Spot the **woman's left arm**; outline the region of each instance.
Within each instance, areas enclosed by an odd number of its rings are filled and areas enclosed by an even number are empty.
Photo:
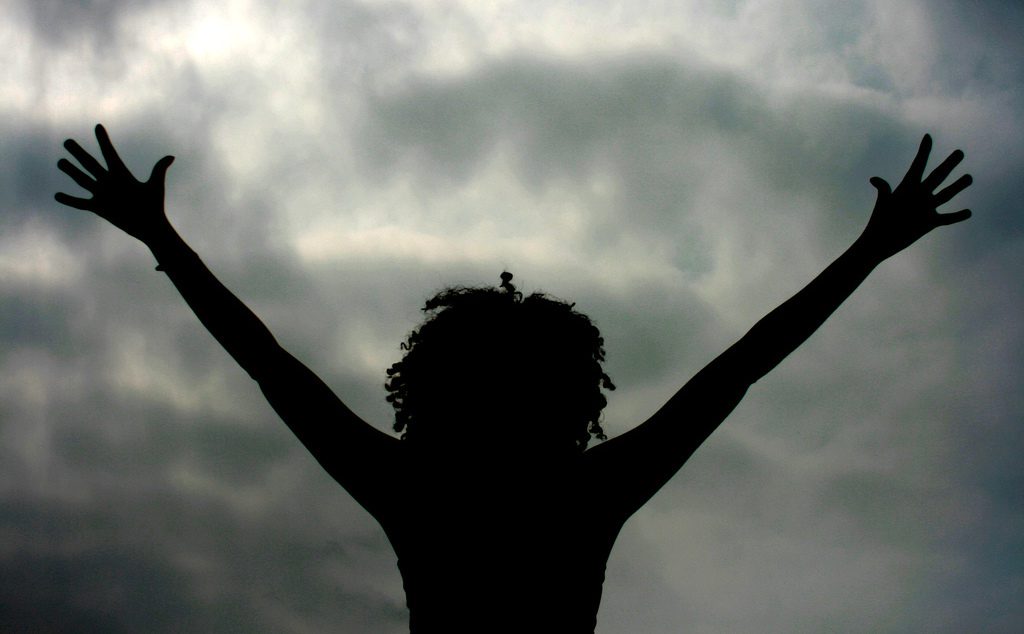
[[[607,490],[619,491],[617,508],[628,515],[633,513],[664,485],[739,403],[749,386],[765,375],[808,338],[866,278],[876,266],[936,228],[968,219],[970,210],[939,214],[936,209],[972,183],[968,174],[936,192],[965,155],[958,149],[925,178],[924,174],[932,141],[926,134],[909,171],[894,191],[885,180],[874,176],[870,182],[878,191],[877,201],[866,228],[854,244],[803,289],[759,321],[749,332],[691,379],[647,421],[623,435],[595,447],[586,453],[599,472],[611,473]]]

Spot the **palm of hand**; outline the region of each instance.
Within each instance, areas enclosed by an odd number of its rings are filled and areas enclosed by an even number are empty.
[[[148,181],[142,182],[134,177],[117,154],[105,130],[101,125],[96,125],[96,135],[102,155],[107,165],[105,168],[75,141],[68,139],[63,146],[79,161],[84,171],[63,157],[58,163],[58,168],[65,172],[79,185],[92,194],[92,198],[74,197],[62,192],[56,194],[55,199],[64,205],[93,212],[129,234],[145,242],[151,236],[167,221],[163,211],[164,183],[167,169],[174,159],[169,155],[157,162]]]
[[[953,224],[968,219],[972,213],[966,209],[951,213],[938,213],[937,208],[947,202],[972,183],[972,177],[966,174],[939,191],[935,191],[964,158],[963,152],[957,149],[925,178],[924,173],[932,144],[931,136],[925,134],[918,152],[907,173],[894,191],[883,178],[875,177],[869,181],[878,191],[878,197],[868,224],[859,241],[884,259],[902,250],[937,227]]]

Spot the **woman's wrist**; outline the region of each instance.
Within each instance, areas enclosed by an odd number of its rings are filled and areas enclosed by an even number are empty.
[[[868,237],[862,234],[853,243],[846,252],[855,260],[872,270],[888,257],[881,248]]]
[[[152,252],[158,263],[156,270],[165,271],[187,257],[195,254],[181,238],[170,223],[165,218],[147,237],[145,242]]]

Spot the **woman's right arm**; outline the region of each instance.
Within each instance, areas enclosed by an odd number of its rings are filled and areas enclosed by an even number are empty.
[[[281,347],[263,323],[215,277],[168,222],[163,206],[165,174],[174,157],[165,157],[156,164],[147,183],[136,180],[118,156],[102,126],[97,126],[96,133],[106,168],[73,140],[65,141],[65,148],[78,160],[85,172],[66,159],[59,160],[58,167],[94,196],[88,199],[57,193],[58,203],[93,212],[149,246],[159,264],[157,269],[164,271],[209,332],[258,384],[273,408],[324,468],[364,506],[373,513],[389,477],[395,473],[397,448],[400,441],[368,425],[343,404],[318,376]]]

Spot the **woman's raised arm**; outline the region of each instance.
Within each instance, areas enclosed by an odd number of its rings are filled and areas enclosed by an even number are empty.
[[[81,164],[81,169],[63,157],[57,166],[93,196],[85,199],[58,192],[54,198],[62,204],[94,213],[149,246],[158,263],[157,270],[164,271],[209,332],[259,385],[272,406],[322,466],[366,508],[375,513],[388,478],[394,473],[398,440],[371,427],[350,411],[314,373],[281,347],[263,323],[211,273],[199,257],[174,230],[164,211],[164,179],[173,157],[159,159],[146,183],[136,179],[118,156],[103,126],[96,126],[96,136],[106,167],[73,140],[67,140],[63,146]]]
[[[894,191],[885,180],[874,176],[870,182],[878,191],[878,198],[866,228],[854,244],[802,290],[764,317],[742,338],[703,369],[648,420],[632,430],[588,451],[600,472],[610,472],[608,490],[619,491],[618,508],[630,515],[664,485],[739,403],[749,386],[765,375],[808,338],[864,280],[877,265],[936,228],[969,219],[970,210],[939,214],[936,209],[972,183],[968,174],[936,192],[965,155],[957,149],[926,178],[924,174],[932,139],[926,135],[908,172]]]

